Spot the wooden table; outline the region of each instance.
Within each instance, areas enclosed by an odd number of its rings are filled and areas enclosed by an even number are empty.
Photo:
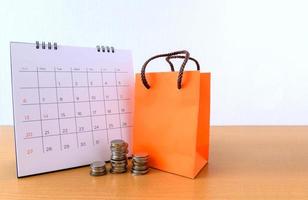
[[[17,179],[16,174],[12,127],[0,127],[0,199],[78,199],[206,199],[308,199],[308,127],[212,127],[211,134],[210,159],[209,163],[194,180],[155,170],[151,170],[148,175],[135,177],[129,173],[117,175],[108,174],[102,177],[89,177],[89,168],[85,167],[69,170]]]

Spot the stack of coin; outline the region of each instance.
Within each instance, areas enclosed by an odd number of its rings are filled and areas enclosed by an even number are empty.
[[[132,166],[131,173],[134,175],[143,175],[148,173],[149,171],[148,163],[149,157],[150,156],[146,153],[135,153],[137,154],[133,154],[132,161]]]
[[[113,173],[122,173],[127,172],[127,161],[128,145],[129,144],[124,141],[119,139],[115,140],[113,140],[112,139],[110,148],[111,150],[111,158],[110,163],[111,161],[111,167],[110,172]]]
[[[106,165],[105,167],[105,162],[101,161],[97,161],[93,162],[90,166],[91,170],[90,172],[90,175],[95,176],[101,176],[107,174]]]

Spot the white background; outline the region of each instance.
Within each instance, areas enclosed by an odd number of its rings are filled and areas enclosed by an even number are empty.
[[[9,42],[16,41],[33,42],[37,40],[42,41],[55,41],[61,44],[81,46],[94,46],[102,44],[133,50],[135,72],[139,71],[144,61],[153,54],[182,49],[190,50],[192,56],[200,61],[202,71],[212,71],[212,102],[211,125],[308,125],[308,1],[302,0],[240,0],[168,1],[164,0],[146,1],[125,1],[101,0],[93,1],[71,0],[33,1],[1,0],[0,6],[0,124],[12,124],[12,111],[10,77],[10,65]],[[168,70],[167,65],[162,61],[152,63],[149,70],[154,71]],[[187,67],[193,70],[193,65]]]

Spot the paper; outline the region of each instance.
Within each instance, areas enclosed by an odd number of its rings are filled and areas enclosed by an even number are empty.
[[[59,46],[55,49],[36,49],[35,44],[25,43],[11,43],[11,60],[14,116],[17,169],[18,177],[86,165],[97,160],[110,160],[109,142],[114,139],[124,139],[131,145],[132,113],[132,105],[133,71],[131,53],[126,50],[117,50],[113,53],[99,52],[94,48]]]

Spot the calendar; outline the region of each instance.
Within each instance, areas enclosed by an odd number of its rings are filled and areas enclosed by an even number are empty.
[[[119,50],[112,47],[100,46],[90,48],[84,47],[63,46],[56,43],[44,42],[29,43],[11,42],[12,97],[13,95],[14,127],[17,167],[17,176],[20,177],[81,166],[89,164],[96,160],[110,160],[110,141],[114,139],[123,139],[131,146],[132,117],[133,75],[132,58],[130,50]]]

